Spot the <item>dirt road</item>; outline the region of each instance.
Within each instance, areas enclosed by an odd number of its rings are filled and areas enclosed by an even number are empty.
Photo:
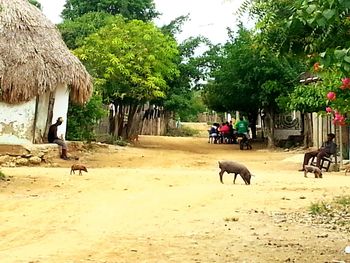
[[[349,194],[350,178],[342,173],[326,173],[323,179],[305,178],[299,171],[302,154],[279,151],[268,151],[256,145],[252,151],[240,151],[237,145],[220,145],[208,144],[205,138],[178,138],[142,136],[137,146],[124,148],[116,147],[95,149],[81,158],[81,162],[87,164],[89,172],[82,175],[69,175],[69,167],[74,161],[57,161],[60,167],[54,168],[34,167],[1,169],[11,181],[0,181],[0,263],[47,263],[106,262],[110,263],[159,262],[330,262],[340,261],[350,262],[350,255],[344,255],[344,248],[350,244],[350,238],[348,234],[316,226],[280,220],[280,215],[306,210],[311,203],[343,194]],[[232,176],[224,174],[224,184],[220,184],[217,161],[223,159],[235,160],[244,163],[254,175],[251,186],[245,186],[241,177],[232,185]]]

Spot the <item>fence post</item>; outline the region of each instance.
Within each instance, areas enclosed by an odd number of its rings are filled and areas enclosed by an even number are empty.
[[[157,117],[157,135],[160,136],[161,134],[161,132],[160,125],[161,127],[160,123],[161,125],[160,118],[161,117]]]

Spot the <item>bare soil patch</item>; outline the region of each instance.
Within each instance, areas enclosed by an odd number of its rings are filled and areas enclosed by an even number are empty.
[[[289,219],[288,214],[304,213],[312,202],[331,199],[336,196],[349,194],[350,178],[342,173],[324,173],[324,179],[304,178],[302,173],[298,172],[303,154],[297,153],[265,150],[262,145],[253,145],[253,151],[240,151],[238,145],[222,145],[208,144],[206,138],[183,138],[140,136],[140,143],[129,147],[97,147],[81,154],[80,162],[87,165],[89,171],[81,176],[69,175],[70,167],[75,161],[55,160],[59,167],[54,168],[34,167],[1,169],[11,181],[0,181],[0,258],[2,263],[27,262],[43,263],[90,262],[284,262],[350,262],[350,255],[344,254],[344,248],[350,244],[350,236],[348,232]],[[219,182],[218,159],[234,160],[245,164],[255,176],[250,186],[246,186],[240,177],[233,186],[231,175],[224,174],[224,185]]]

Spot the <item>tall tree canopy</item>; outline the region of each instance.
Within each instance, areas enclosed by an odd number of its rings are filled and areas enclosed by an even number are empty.
[[[199,88],[200,86],[200,81],[205,78],[205,61],[201,55],[195,55],[197,48],[210,45],[208,39],[200,36],[196,37],[191,37],[178,44],[178,55],[175,61],[177,65],[179,73],[175,78],[167,79],[167,81],[169,88],[166,93],[166,98],[154,102],[157,104],[163,106],[165,110],[174,113],[183,120],[193,120],[199,112],[203,112],[205,108],[201,99]],[[184,23],[189,20],[189,15],[181,16],[176,18],[166,25],[161,28],[162,32],[175,40],[175,35],[181,32]]]
[[[121,15],[128,19],[136,19],[144,21],[149,21],[156,17],[159,14],[156,12],[155,5],[153,0],[134,0],[130,1],[124,0],[66,0],[66,3],[62,12],[62,16],[64,19],[73,20],[87,13],[92,12],[105,12],[114,15]]]
[[[178,113],[178,114],[182,119],[186,119],[185,115],[190,115],[191,111],[193,116],[200,109],[204,109],[197,106],[202,103],[200,97],[196,91],[200,85],[200,81],[205,78],[205,74],[204,70],[205,66],[205,62],[201,56],[194,56],[195,51],[201,44],[206,43],[206,40],[201,37],[194,37],[186,40],[178,46],[179,54],[176,61],[179,72],[178,76],[172,79],[167,80],[170,89],[167,91],[165,100],[158,102],[165,107],[166,110]]]
[[[237,36],[231,34],[231,40],[219,51],[217,59],[213,59],[216,63],[212,76],[214,80],[209,82],[205,90],[204,96],[206,102],[212,109],[220,111],[230,111],[237,110],[246,113],[253,124],[255,122],[259,110],[264,109],[267,114],[273,118],[273,114],[280,111],[278,101],[281,97],[286,96],[293,86],[297,78],[298,73],[293,64],[287,57],[279,57],[268,48],[260,45],[255,35],[251,32],[241,27],[237,33]],[[270,138],[272,144],[273,130]],[[271,128],[274,125],[270,123]]]
[[[265,46],[271,46],[277,54],[290,56],[295,54],[300,61],[304,63],[308,71],[320,76],[323,81],[317,84],[303,85],[297,85],[290,93],[286,104],[289,109],[299,110],[303,112],[311,112],[320,110],[322,106],[325,109],[327,89],[336,94],[337,99],[332,96],[329,102],[335,110],[334,112],[340,111],[341,106],[344,110],[348,96],[342,87],[347,87],[345,78],[350,72],[350,24],[349,20],[350,10],[350,2],[342,0],[291,0],[246,0],[241,10],[249,10],[257,21],[256,28],[259,33],[260,42]],[[305,114],[306,125],[310,126],[308,118],[308,114]],[[343,75],[338,73],[342,71]],[[343,85],[341,80],[343,77]]]
[[[151,100],[157,98],[165,96],[165,92],[168,87],[165,78],[171,78],[176,76],[178,72],[174,59],[178,53],[176,42],[171,38],[165,35],[151,23],[142,22],[138,20],[126,21],[120,16],[116,16],[111,24],[106,25],[97,32],[85,38],[82,46],[75,50],[76,55],[82,60],[89,70],[104,87],[103,91],[108,98],[120,99],[124,99],[128,98],[137,101]]]
[[[113,22],[114,16],[110,14],[103,12],[90,12],[79,17],[73,20],[64,20],[58,27],[67,46],[72,50],[78,48],[83,42],[84,38],[96,32],[101,28]]]

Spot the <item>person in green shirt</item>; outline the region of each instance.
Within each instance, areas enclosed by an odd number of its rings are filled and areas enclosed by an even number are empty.
[[[240,148],[242,151],[245,145],[248,149],[252,149],[252,147],[250,143],[249,129],[248,127],[249,125],[247,121],[242,118],[244,117],[240,116],[240,120],[235,124],[235,127],[237,131],[237,136],[242,136],[243,138],[240,142]]]
[[[236,122],[235,127],[237,131],[237,134],[244,134],[248,139],[249,137],[248,133],[249,129],[248,126],[248,122],[246,120],[245,121],[241,115],[238,122]]]

